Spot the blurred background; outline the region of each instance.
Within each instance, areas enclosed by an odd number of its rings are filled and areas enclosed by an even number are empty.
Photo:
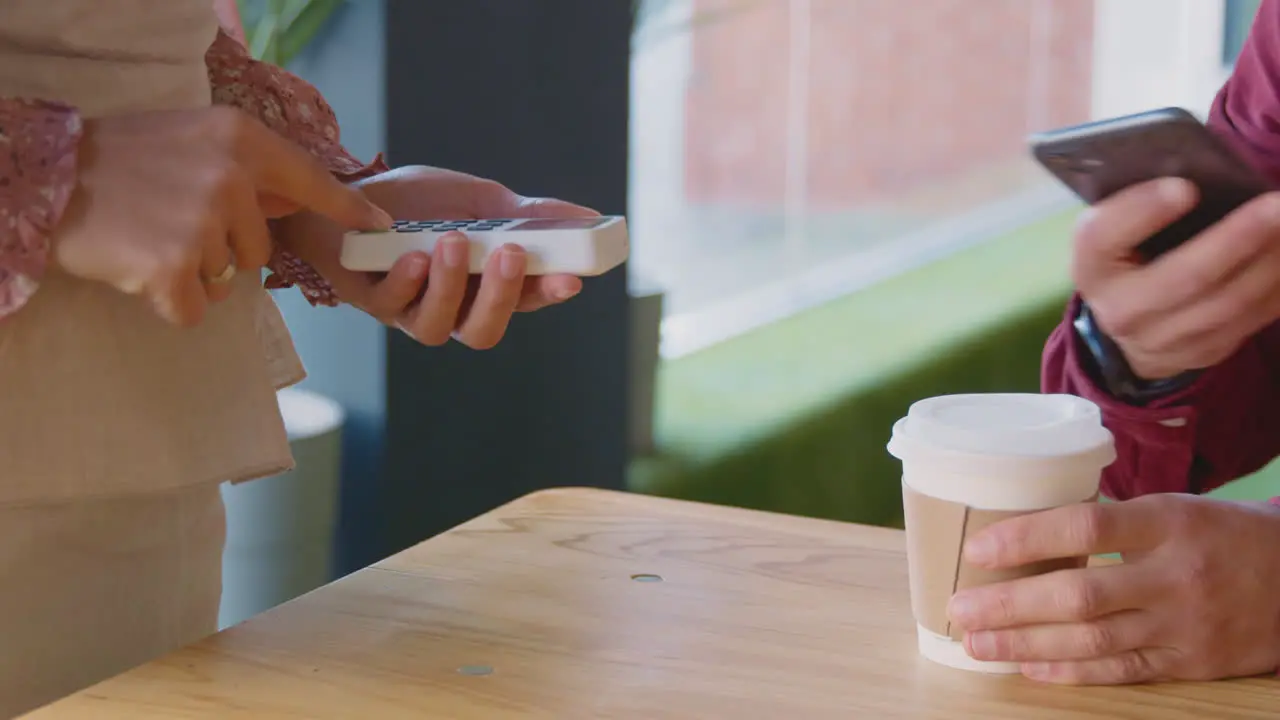
[[[556,195],[630,217],[634,248],[630,266],[592,282],[572,304],[520,319],[494,352],[421,348],[352,311],[311,309],[291,292],[278,295],[312,378],[282,397],[301,449],[298,472],[229,491],[232,529],[224,620],[230,623],[536,488],[589,485],[881,525],[901,523],[898,472],[883,449],[892,423],[914,399],[943,392],[1037,390],[1040,349],[1069,296],[1068,242],[1077,204],[1029,160],[1024,137],[1038,130],[1174,104],[1203,114],[1233,65],[1259,2],[1247,0],[242,0],[238,6],[254,54],[287,66],[322,89],[339,114],[347,146],[366,159],[385,149],[391,163],[439,165],[494,177],[527,194]],[[1224,490],[1236,498],[1280,494],[1266,471]]]

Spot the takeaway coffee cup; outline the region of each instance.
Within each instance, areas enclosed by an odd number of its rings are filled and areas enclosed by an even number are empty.
[[[933,397],[912,404],[907,415],[895,424],[888,449],[901,462],[912,610],[916,621],[919,652],[927,659],[952,667],[990,673],[1016,673],[1018,664],[977,662],[964,652],[961,632],[950,624],[945,610],[956,590],[1083,565],[1087,558],[1052,561],[1006,571],[987,571],[965,563],[960,555],[963,542],[982,528],[1010,517],[1069,504],[1096,501],[1101,471],[1116,458],[1112,434],[1102,425],[1099,407],[1077,396],[1037,394],[975,394]]]

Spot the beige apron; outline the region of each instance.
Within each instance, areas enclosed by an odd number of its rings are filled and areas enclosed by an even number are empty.
[[[50,272],[30,304],[0,325],[0,505],[136,493],[274,474],[292,463],[274,391],[301,379],[304,373],[275,304],[252,276],[239,277],[230,300],[213,307],[199,328],[180,329],[161,322],[143,302],[103,286]],[[211,104],[204,55],[218,31],[211,0],[3,0],[0,4],[0,95],[60,100],[76,106],[88,117],[134,111],[199,107]]]
[[[92,684],[216,630],[225,524],[218,483],[277,473],[292,463],[274,390],[301,379],[304,373],[275,304],[252,277],[238,277],[231,299],[213,308],[200,328],[185,330],[165,325],[139,300],[52,271],[28,306],[0,324],[0,717],[8,717]],[[210,0],[0,0],[0,95],[66,100],[90,117],[138,110],[201,107],[211,102],[204,58],[218,28]]]

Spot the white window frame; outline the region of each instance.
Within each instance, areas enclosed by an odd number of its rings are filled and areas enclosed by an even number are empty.
[[[1226,15],[1226,0],[1095,0],[1094,78],[1092,107],[1094,118],[1106,118],[1166,106],[1179,106],[1201,115],[1206,114],[1213,98],[1231,72],[1222,62]]]

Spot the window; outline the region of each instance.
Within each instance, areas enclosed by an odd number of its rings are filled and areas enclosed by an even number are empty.
[[[1225,0],[1225,16],[1223,46],[1223,62],[1227,65],[1233,65],[1241,50],[1257,12],[1261,4],[1261,0]]]
[[[1202,112],[1221,80],[1222,5],[1201,0],[865,0],[641,0],[633,51],[632,189],[633,273],[640,284],[655,283],[666,292],[662,351],[676,356],[863,287],[1071,206],[1075,202],[1030,161],[1024,139],[1029,132],[1171,104]]]

